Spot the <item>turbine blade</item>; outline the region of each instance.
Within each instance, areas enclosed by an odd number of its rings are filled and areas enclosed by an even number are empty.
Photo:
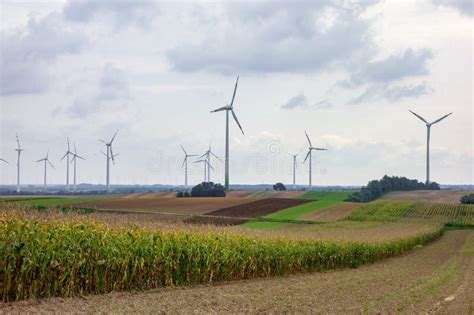
[[[184,167],[187,160],[187,157],[185,157],[182,164],[182,167]]]
[[[64,158],[69,154],[69,151],[65,153],[65,154],[61,159],[61,161],[65,159]]]
[[[44,159],[39,159],[41,160],[37,160],[36,162],[40,162],[46,160]]]
[[[74,142],[74,152],[76,156],[77,154],[76,144]]]
[[[304,164],[308,158],[310,154],[311,150],[309,150],[303,162]]]
[[[243,135],[245,135],[243,130],[238,120],[236,115],[232,109],[231,112],[233,116],[233,117],[240,129]]]
[[[107,142],[101,139],[98,139],[98,141],[103,142],[101,143],[107,144]]]
[[[306,131],[305,130],[305,134],[308,141],[310,145],[311,148],[312,146],[312,144],[308,135]]]
[[[86,159],[82,157],[76,154],[75,153],[75,157],[79,158],[80,159],[84,160]]]
[[[52,163],[48,160],[46,160],[53,169],[55,169]]]
[[[210,169],[214,170],[214,169],[210,163],[207,163],[207,165],[208,165]]]
[[[18,149],[21,150],[21,148],[18,135],[16,132],[16,138]]]
[[[114,156],[111,144],[110,147],[110,151],[111,155],[110,155],[113,162],[114,162]]]
[[[186,156],[187,154],[187,153],[182,145],[180,145],[181,148],[185,154]]]
[[[71,165],[76,158],[76,155],[73,155],[73,157],[70,162]]]
[[[210,154],[220,161],[222,162],[222,160],[215,154],[211,151],[210,150]]]
[[[107,157],[107,154],[105,153],[101,150],[100,152],[106,157]]]
[[[208,153],[209,152],[204,153],[203,155],[199,156],[198,160],[199,159],[200,159],[209,154]]]
[[[429,124],[431,125],[435,124],[446,118],[452,114],[452,112],[448,114],[447,114],[431,123]]]
[[[187,157],[195,157],[199,155],[196,154],[190,154],[192,155],[187,155]]]
[[[315,150],[328,151],[328,149],[322,148],[315,147],[311,148],[311,149]]]
[[[117,130],[112,138],[110,142],[110,144],[112,144],[118,132],[118,130]]]
[[[2,158],[0,158],[0,161],[2,161],[9,164],[9,162]]]
[[[211,111],[211,113],[217,112],[225,110],[229,109],[228,108],[228,106],[224,106],[224,107],[219,108]]]
[[[410,110],[408,111],[410,112],[418,118],[427,124],[429,124],[424,118],[414,112]]]
[[[232,99],[230,105],[231,109],[233,106],[233,105],[235,97],[238,84],[239,77],[238,75],[236,81],[233,94]]]

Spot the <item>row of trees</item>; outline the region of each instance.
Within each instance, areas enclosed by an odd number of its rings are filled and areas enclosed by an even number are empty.
[[[181,191],[177,193],[177,197],[225,197],[225,187],[218,183],[208,182],[201,182],[203,183],[197,185],[193,187],[190,193],[186,191],[184,192]]]
[[[346,201],[357,202],[369,202],[376,199],[389,192],[394,191],[428,190],[439,190],[440,188],[436,182],[432,182],[428,184],[423,183],[413,179],[409,179],[405,177],[398,177],[396,176],[390,177],[386,175],[380,180],[373,180],[369,182],[367,186],[362,187],[360,191],[354,193],[347,197]]]

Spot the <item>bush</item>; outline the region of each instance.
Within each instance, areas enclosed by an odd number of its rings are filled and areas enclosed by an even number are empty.
[[[282,183],[279,182],[277,183],[274,185],[273,184],[273,189],[277,191],[286,191],[286,186]]]
[[[460,202],[463,204],[474,204],[474,194],[468,194],[470,195],[466,195],[461,198]]]
[[[432,182],[428,184],[425,184],[416,180],[409,179],[405,177],[398,177],[396,176],[390,177],[386,175],[380,180],[373,180],[369,182],[367,186],[362,187],[360,191],[354,193],[348,197],[345,201],[356,202],[369,202],[374,200],[380,197],[384,194],[393,191],[400,191],[423,190],[439,190],[440,188],[436,182]]]
[[[190,193],[187,191],[184,192],[184,197],[191,197]]]
[[[184,197],[184,193],[182,191],[178,191],[176,195],[177,198],[181,198]]]
[[[191,192],[191,196],[194,197],[225,197],[225,189],[221,184],[210,182],[201,182],[203,183],[197,185],[192,188]]]

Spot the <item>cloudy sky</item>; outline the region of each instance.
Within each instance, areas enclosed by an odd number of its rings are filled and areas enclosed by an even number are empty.
[[[105,159],[99,152],[106,147],[96,139],[108,140],[119,129],[113,151],[120,153],[112,170],[112,184],[181,184],[183,179],[181,143],[190,153],[204,153],[211,142],[215,154],[224,157],[225,112],[210,114],[210,110],[229,104],[236,76],[241,75],[234,107],[246,135],[241,134],[236,124],[231,122],[231,183],[270,183],[291,181],[292,160],[286,153],[297,153],[307,148],[304,130],[308,132],[314,145],[329,149],[314,155],[314,182],[318,185],[361,184],[384,175],[399,175],[425,180],[426,126],[407,111],[412,109],[431,121],[449,112],[454,114],[432,128],[432,180],[445,184],[473,184],[473,6],[469,0],[369,1],[364,2],[327,0],[296,3],[198,2],[163,3],[139,1],[1,1],[0,156],[11,163],[0,165],[0,184],[13,184],[16,180],[15,131],[19,134],[22,147],[22,182],[34,184],[42,183],[42,165],[34,162],[49,153],[56,169],[49,172],[49,182],[64,183],[66,163],[60,160],[66,149],[66,137],[76,144],[78,152],[87,159],[78,164],[79,182],[105,183]],[[298,159],[297,181],[307,184],[308,172],[303,151]],[[202,180],[202,164],[191,164],[190,183]],[[215,160],[213,179],[222,182],[223,164]]]

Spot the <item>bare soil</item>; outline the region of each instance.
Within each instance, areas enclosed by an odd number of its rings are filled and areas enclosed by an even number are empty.
[[[254,192],[255,191],[249,190],[240,190],[236,191],[230,191],[226,192],[226,197],[239,197],[243,198],[248,196]]]
[[[440,240],[405,255],[355,269],[296,275],[287,277],[249,280],[181,288],[165,288],[141,292],[125,292],[74,298],[55,298],[43,300],[31,300],[0,305],[0,313],[121,313],[158,314],[164,313],[183,314],[288,313],[312,314],[317,313],[339,314],[382,313],[397,313],[472,314],[474,309],[474,231],[448,231]]]
[[[259,198],[297,198],[304,194],[306,192],[302,191],[268,191],[259,196]]]
[[[361,203],[343,202],[326,208],[322,211],[314,213],[309,213],[304,216],[303,219],[320,221],[325,222],[334,222],[338,220],[344,219],[346,217],[358,208],[364,204]]]
[[[78,204],[78,206],[89,207],[94,207],[99,209],[118,210],[145,210],[159,212],[169,212],[195,214],[202,214],[219,209],[251,202],[257,199],[243,198],[165,198],[161,197],[149,198],[144,198],[140,197],[134,198],[122,198],[109,198],[92,202],[82,203]]]
[[[423,202],[432,203],[444,203],[459,204],[461,198],[465,195],[469,194],[474,193],[474,191],[464,190],[465,191],[443,190],[420,190],[416,191],[394,192],[388,193],[381,198],[384,199],[412,200]]]

